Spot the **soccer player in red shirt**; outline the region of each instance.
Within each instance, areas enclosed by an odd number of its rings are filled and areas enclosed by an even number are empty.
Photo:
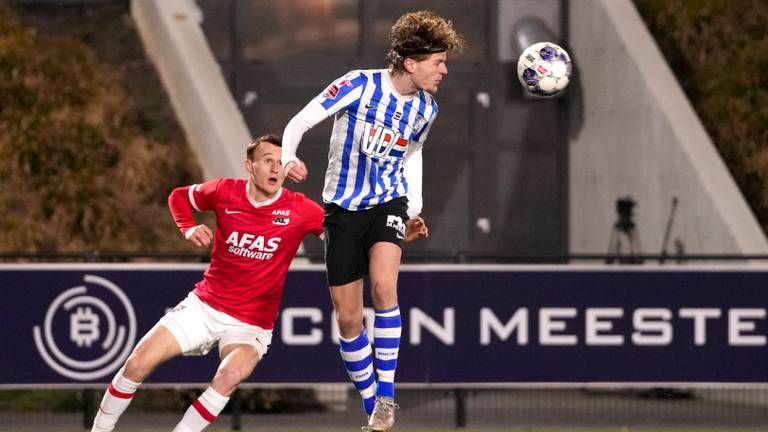
[[[186,239],[200,247],[208,247],[213,240],[211,262],[202,279],[182,302],[164,316],[141,340],[107,388],[95,419],[92,432],[113,431],[117,421],[129,404],[138,386],[162,363],[179,355],[204,355],[217,345],[221,362],[210,385],[188,409],[173,431],[184,432],[201,431],[213,421],[222,410],[239,384],[249,376],[269,347],[289,266],[306,234],[322,235],[323,209],[304,195],[283,188],[284,173],[281,161],[281,139],[273,135],[264,135],[249,145],[244,166],[249,179],[223,178],[196,185],[174,189],[168,200],[174,220]],[[196,224],[192,209],[199,211],[214,211],[217,219],[216,236],[205,224]]]

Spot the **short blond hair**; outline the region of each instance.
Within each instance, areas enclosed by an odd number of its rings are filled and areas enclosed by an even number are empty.
[[[387,55],[387,62],[395,72],[404,72],[403,62],[407,57],[419,61],[423,60],[432,54],[442,52],[461,52],[465,46],[465,41],[462,35],[455,30],[452,22],[431,11],[424,10],[403,14],[392,27],[389,34],[390,44],[390,49]]]

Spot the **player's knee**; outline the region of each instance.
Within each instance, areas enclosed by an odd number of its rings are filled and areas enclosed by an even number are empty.
[[[135,382],[142,382],[147,378],[154,368],[154,364],[146,358],[147,357],[138,352],[134,352],[129,357],[126,362],[123,373],[123,376],[128,379]]]
[[[392,307],[397,304],[397,296],[396,285],[390,283],[378,282],[373,282],[371,290],[372,299],[376,307],[380,309]]]
[[[361,329],[363,318],[363,310],[336,310],[336,317],[340,332],[345,337],[350,337],[350,335],[356,335]]]
[[[214,379],[213,385],[215,389],[219,389],[227,396],[233,392],[237,387],[245,378],[236,367],[227,367],[225,366],[218,370]]]

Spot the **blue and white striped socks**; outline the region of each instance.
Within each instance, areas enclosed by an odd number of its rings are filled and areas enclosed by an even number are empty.
[[[378,382],[376,393],[377,396],[394,398],[394,379],[398,356],[402,327],[399,305],[388,309],[375,311],[374,330],[375,359],[376,371]]]
[[[365,411],[369,415],[373,412],[377,384],[373,368],[373,362],[372,349],[364,326],[361,332],[355,339],[345,339],[340,337],[340,346],[341,356],[344,362],[345,367],[350,378],[361,395]]]

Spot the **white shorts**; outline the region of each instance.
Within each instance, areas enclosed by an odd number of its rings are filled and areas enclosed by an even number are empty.
[[[160,319],[159,324],[167,328],[173,335],[181,347],[182,354],[188,356],[205,355],[218,344],[220,353],[225,346],[232,344],[245,344],[252,345],[259,355],[259,359],[263,358],[267,351],[272,339],[272,330],[266,330],[260,327],[243,322],[227,314],[213,308],[201,300],[191,291],[186,298],[178,304],[175,308]]]

